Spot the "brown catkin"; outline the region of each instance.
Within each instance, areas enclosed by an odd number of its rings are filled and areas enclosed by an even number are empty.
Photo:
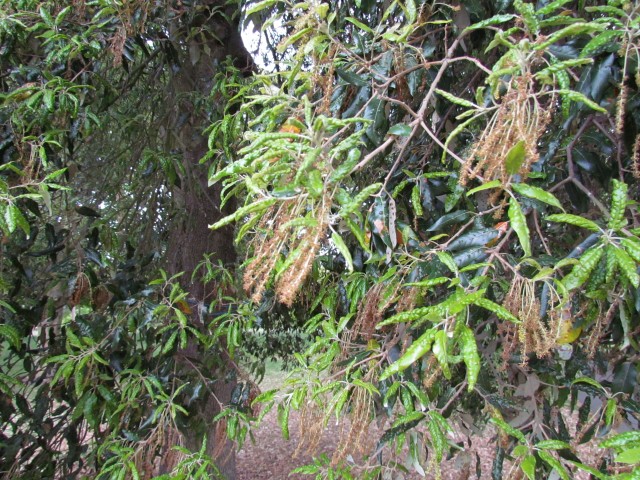
[[[510,176],[505,167],[505,159],[512,148],[520,142],[524,142],[525,152],[525,158],[517,172],[523,179],[528,176],[531,165],[538,161],[539,156],[537,148],[538,140],[545,131],[551,119],[554,101],[550,100],[546,106],[539,105],[535,92],[535,83],[531,75],[524,75],[511,81],[508,86],[508,90],[502,98],[496,112],[488,123],[480,137],[472,147],[460,172],[460,182],[463,186],[470,180],[480,176],[486,181],[498,179],[506,184]]]
[[[633,174],[635,178],[640,178],[640,134],[638,134],[635,139],[632,152],[632,162]]]
[[[624,127],[625,113],[628,97],[629,89],[627,84],[628,76],[625,75],[621,82],[620,87],[620,92],[617,103],[616,110],[616,118],[615,123],[616,131],[618,135],[622,135],[624,131]]]

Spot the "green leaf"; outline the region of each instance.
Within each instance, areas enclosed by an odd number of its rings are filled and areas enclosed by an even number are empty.
[[[446,330],[438,330],[435,335],[433,345],[433,353],[440,365],[443,374],[446,379],[451,379],[451,372],[449,366],[448,337]]]
[[[640,464],[640,447],[637,448],[633,448],[622,452],[618,454],[615,458],[615,462],[623,463],[628,464]]]
[[[635,448],[640,446],[640,431],[636,430],[637,431],[630,431],[615,435],[609,439],[605,440],[599,444],[599,448]]]
[[[44,92],[43,101],[47,110],[49,111],[53,111],[55,104],[55,92],[52,90],[45,90]]]
[[[512,189],[522,196],[540,201],[558,208],[562,210],[563,209],[559,201],[553,194],[542,189],[541,188],[522,183],[512,184]]]
[[[345,260],[347,268],[349,272],[353,272],[353,262],[351,254],[348,248],[344,242],[341,236],[335,232],[333,232],[331,237],[334,244],[340,253],[341,253]]]
[[[612,425],[617,409],[617,403],[615,398],[609,398],[606,405],[605,414],[605,424],[608,426]]]
[[[441,262],[453,273],[457,273],[458,269],[457,265],[455,261],[452,256],[447,252],[443,251],[439,251],[435,254]]]
[[[535,456],[529,455],[523,459],[520,465],[522,470],[528,478],[530,480],[535,480],[535,471],[536,461]]]
[[[352,85],[363,87],[369,86],[371,82],[367,80],[361,76],[353,72],[339,68],[336,68],[336,73],[344,80],[348,83]]]
[[[303,185],[307,188],[310,196],[317,199],[321,197],[323,193],[324,187],[324,181],[321,172],[317,169],[311,169],[307,174],[302,181]]]
[[[593,379],[592,378],[583,376],[576,379],[572,381],[571,385],[574,385],[578,383],[585,383],[594,387],[595,388],[605,392],[604,388],[600,383]]]
[[[411,197],[411,202],[416,216],[421,217],[424,213],[422,204],[421,199],[421,194],[420,185],[416,183],[412,188]]]
[[[488,189],[497,188],[502,186],[502,182],[501,181],[496,179],[489,182],[483,184],[470,190],[466,195],[469,196],[480,191],[486,190]]]
[[[508,22],[515,18],[515,15],[511,14],[500,14],[481,21],[474,24],[466,28],[464,32],[483,28],[490,26]]]
[[[278,201],[274,198],[265,198],[252,203],[239,209],[234,213],[223,218],[214,224],[209,226],[210,229],[215,230],[220,228],[242,218],[247,215],[260,211],[265,210]]]
[[[458,251],[478,247],[483,247],[490,244],[499,237],[500,232],[494,228],[482,228],[480,229],[472,230],[456,238],[446,245],[446,250],[451,251]]]
[[[618,248],[614,248],[609,250],[614,254],[617,264],[624,275],[635,288],[640,287],[640,277],[637,272],[637,265],[635,261],[631,258],[625,250]]]
[[[599,480],[611,480],[611,477],[603,473],[592,467],[590,467],[581,463],[570,460],[566,460],[570,463],[576,466],[576,467],[589,473],[595,478]]]
[[[374,183],[366,187],[361,191],[347,203],[341,206],[341,210],[339,212],[339,216],[345,216],[350,213],[360,210],[364,201],[366,200],[372,195],[378,192],[383,185],[380,183]]]
[[[525,2],[522,0],[514,0],[513,4],[516,10],[520,14],[525,25],[529,32],[533,34],[538,34],[539,30],[539,21],[535,12],[535,7],[533,3]]]
[[[573,290],[578,288],[586,282],[602,256],[604,251],[602,248],[592,247],[585,252],[581,257],[578,264],[573,269],[562,281],[563,284],[567,290]]]
[[[527,257],[531,256],[530,234],[525,215],[523,213],[519,203],[514,197],[511,197],[509,204],[508,215],[513,229],[516,233],[520,241],[525,256]]]
[[[289,427],[288,422],[290,410],[290,405],[278,404],[277,411],[277,420],[281,430],[283,438],[287,440],[289,439]]]
[[[635,238],[624,238],[620,240],[620,244],[623,246],[626,251],[635,261],[640,263],[640,242]]]
[[[345,17],[345,20],[348,21],[362,30],[363,30],[371,34],[375,33],[374,32],[371,28],[361,22],[355,18],[351,17]]]
[[[596,24],[592,22],[588,23],[584,22],[576,22],[555,32],[548,37],[545,41],[535,45],[533,50],[543,50],[559,40],[568,36],[574,37],[582,34],[604,29],[603,26]]]
[[[585,58],[591,58],[605,51],[612,46],[613,41],[619,41],[624,34],[624,31],[616,29],[612,29],[600,33],[590,40],[583,48],[580,54],[580,57]],[[613,46],[618,47],[615,44]]]
[[[569,474],[563,465],[557,459],[547,452],[543,450],[538,452],[538,456],[555,470],[563,480],[570,480]]]
[[[409,346],[404,354],[396,361],[390,365],[384,370],[379,379],[381,381],[395,374],[403,371],[413,364],[430,350],[436,334],[436,330],[430,329],[424,333]]]
[[[491,417],[491,423],[493,423],[503,431],[509,435],[519,440],[523,444],[527,443],[525,436],[522,432],[514,428],[506,422],[505,422],[503,418],[497,415]]]
[[[426,287],[430,287],[441,284],[451,281],[451,279],[444,277],[439,277],[437,278],[429,279],[417,282],[411,282],[404,284],[405,286]]]
[[[447,440],[445,434],[441,428],[440,423],[433,419],[431,419],[427,424],[428,429],[431,437],[431,442],[435,452],[435,459],[439,464],[442,460],[444,452],[447,446]]]
[[[378,323],[376,326],[377,329],[381,328],[387,325],[398,323],[406,323],[418,320],[422,320],[428,315],[434,312],[434,307],[420,307],[412,310],[399,313],[392,316]]]
[[[470,108],[478,109],[481,108],[473,103],[473,102],[463,99],[443,90],[436,88],[436,92],[445,98],[449,101],[457,105]]]
[[[407,137],[411,134],[412,130],[412,126],[402,123],[400,124],[396,124],[391,127],[388,131],[389,134],[400,136]]]
[[[431,232],[440,230],[444,228],[453,224],[462,223],[466,221],[471,218],[471,214],[467,211],[462,210],[458,210],[444,215],[439,217],[431,226],[427,228],[427,231]]]
[[[22,343],[22,339],[17,329],[9,325],[4,324],[0,324],[0,335],[12,345],[15,349],[19,349]],[[61,355],[57,357],[61,359],[66,359],[67,355]]]
[[[535,444],[536,449],[549,450],[555,450],[570,449],[571,447],[567,442],[556,440],[550,439],[552,440],[544,440]]]
[[[575,215],[569,214],[554,214],[546,217],[546,221],[565,223],[569,224],[590,230],[596,232],[601,232],[600,227],[594,222],[583,217]]]
[[[536,13],[539,16],[545,16],[550,14],[554,12],[566,4],[573,0],[556,0],[547,4],[543,7],[537,10]]]
[[[466,368],[466,377],[468,385],[468,391],[471,392],[475,387],[478,377],[480,369],[480,357],[478,353],[477,344],[473,331],[468,326],[464,325],[461,329],[459,339],[461,352]]]
[[[611,203],[610,216],[608,223],[608,228],[610,229],[617,230],[623,227],[626,223],[624,217],[627,201],[627,196],[628,188],[627,184],[614,179],[612,180],[613,187]]]
[[[526,148],[525,150],[526,143],[524,140],[520,140],[510,149],[505,158],[505,166],[506,172],[510,175],[514,175],[518,173],[526,157]]]
[[[606,109],[601,107],[596,103],[581,93],[573,90],[560,89],[555,92],[571,101],[578,102],[582,103],[588,106],[588,107],[601,113],[607,113]]]

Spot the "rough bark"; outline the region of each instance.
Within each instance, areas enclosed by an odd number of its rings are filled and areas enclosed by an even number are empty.
[[[202,135],[209,122],[203,112],[198,112],[192,100],[195,95],[209,95],[212,82],[221,62],[228,56],[232,57],[236,66],[242,69],[251,69],[252,61],[242,42],[237,22],[229,21],[234,12],[228,10],[224,16],[214,12],[221,2],[206,2],[212,15],[201,14],[202,25],[190,24],[189,30],[202,27],[201,34],[176,46],[180,51],[189,52],[183,60],[180,69],[171,82],[169,95],[173,95],[177,108],[174,114],[173,149],[179,149],[183,157],[184,173],[172,194],[177,213],[172,221],[167,249],[167,268],[170,273],[185,272],[181,279],[182,285],[196,301],[208,303],[208,293],[206,288],[214,288],[203,283],[201,276],[191,276],[205,254],[210,254],[213,261],[221,260],[227,265],[234,263],[233,230],[229,228],[211,232],[208,226],[218,220],[224,215],[220,208],[220,186],[208,187],[207,168],[198,162],[207,152],[207,139]],[[215,371],[206,372],[207,376],[214,376],[219,379],[212,386],[213,393],[199,412],[195,412],[202,421],[209,422],[220,410],[220,404],[228,403],[236,382],[223,365]],[[222,474],[229,480],[235,479],[235,452],[232,444],[226,440],[221,449],[220,441],[225,438],[210,422],[207,433],[208,453],[215,455]],[[191,345],[181,355],[202,365],[206,362],[197,362],[204,354]],[[195,434],[185,434],[186,445],[191,449],[199,450],[203,438]],[[189,117],[184,120],[185,111]]]

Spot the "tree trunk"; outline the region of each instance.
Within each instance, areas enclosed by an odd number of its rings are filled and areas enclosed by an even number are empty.
[[[180,184],[171,192],[177,213],[171,226],[167,249],[167,269],[172,274],[184,272],[181,281],[183,287],[195,301],[208,303],[208,293],[199,273],[192,279],[193,273],[205,254],[211,255],[211,261],[222,260],[225,265],[231,265],[235,260],[232,227],[212,232],[207,226],[225,216],[220,208],[220,186],[208,187],[207,168],[198,162],[208,151],[207,139],[202,135],[211,120],[203,112],[199,112],[193,101],[198,95],[209,96],[213,79],[222,61],[229,55],[237,67],[250,70],[252,61],[242,42],[237,21],[228,21],[239,12],[225,11],[226,17],[215,12],[218,6],[225,3],[218,1],[205,2],[210,14],[206,10],[188,26],[189,38],[175,46],[176,50],[187,53],[182,59],[179,72],[173,76],[169,92],[175,102],[174,125],[173,137],[168,143],[174,151],[178,148],[183,157],[184,173],[180,178]],[[224,432],[217,431],[211,420],[220,410],[220,405],[228,404],[235,382],[233,375],[227,375],[231,369],[223,367],[214,371],[204,372],[206,377],[214,377],[218,379],[212,386],[213,395],[208,399],[202,411],[193,413],[207,422],[207,453],[215,456],[218,466],[227,480],[235,479],[235,451],[231,442],[227,441]],[[192,450],[198,451],[202,444],[202,437],[195,434],[185,434],[185,445]],[[195,343],[179,354],[197,362],[206,353],[197,350]],[[201,29],[199,34],[193,36],[194,29]],[[202,18],[203,24],[198,24],[198,18]],[[185,113],[189,114],[185,122]]]

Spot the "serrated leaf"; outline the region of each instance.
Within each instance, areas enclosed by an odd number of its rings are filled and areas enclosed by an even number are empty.
[[[451,255],[448,252],[440,251],[435,254],[441,262],[453,273],[457,273],[458,269],[457,265],[455,261]]]
[[[522,323],[519,319],[504,307],[492,301],[485,298],[482,298],[475,301],[474,304],[486,309],[496,314],[500,318],[511,322],[517,324]]]
[[[437,278],[429,279],[417,282],[413,282],[405,283],[404,286],[426,287],[430,287],[449,282],[451,279],[444,277],[439,277]]]
[[[436,92],[445,98],[452,103],[465,107],[478,109],[481,108],[473,103],[473,102],[463,99],[443,90],[436,88]]]
[[[421,217],[424,212],[421,199],[421,192],[420,185],[416,183],[412,188],[411,197],[411,202],[416,216]]]
[[[466,377],[468,385],[468,391],[471,392],[475,387],[478,377],[480,369],[480,357],[478,353],[476,340],[473,331],[466,325],[461,328],[459,339],[461,355],[466,366]]]
[[[614,255],[617,264],[624,275],[635,288],[640,287],[640,277],[637,272],[637,265],[635,261],[631,258],[625,250],[618,248],[614,248],[610,250]]]
[[[600,448],[625,448],[628,446],[634,448],[640,446],[640,431],[636,430],[637,431],[631,431],[618,434],[606,440],[602,441],[599,445]]]
[[[605,109],[581,93],[573,90],[561,89],[556,91],[561,97],[566,98],[571,101],[582,103],[588,106],[588,107],[601,113],[607,113],[606,109]]]
[[[278,201],[274,198],[266,198],[259,200],[239,209],[234,213],[225,217],[214,224],[207,227],[211,229],[215,230],[220,228],[242,218],[243,217],[251,213],[255,213],[262,210],[265,210]]]
[[[404,354],[396,361],[387,367],[380,376],[379,381],[381,381],[395,374],[405,370],[423,356],[430,350],[434,340],[436,332],[434,329],[429,329],[424,333],[409,346]]]
[[[612,29],[600,33],[591,39],[583,48],[580,54],[580,57],[585,58],[591,58],[609,49],[611,45],[616,39],[616,37],[622,38],[624,31],[616,29]]]
[[[585,252],[581,257],[578,264],[573,269],[562,281],[563,284],[567,290],[577,289],[587,281],[603,254],[603,249],[601,248],[592,247]]]
[[[443,374],[446,379],[451,379],[451,373],[449,365],[448,338],[446,330],[438,330],[435,335],[433,345],[433,353],[440,365]]]
[[[551,440],[543,440],[535,444],[536,449],[549,450],[556,450],[569,449],[572,447],[568,443],[560,440],[549,439]]]
[[[620,244],[623,246],[626,251],[635,261],[640,263],[640,243],[637,239],[633,238],[624,238],[620,240]]]
[[[506,172],[510,175],[514,175],[518,173],[526,157],[526,142],[523,140],[521,140],[511,147],[505,158],[505,166]]]
[[[600,227],[594,222],[583,217],[571,214],[554,214],[546,217],[546,221],[565,223],[587,229],[596,232],[601,232]]]
[[[55,104],[54,106],[55,98],[55,92],[52,90],[45,90],[44,93],[43,97],[43,101],[47,110],[49,111],[53,111]]]
[[[564,37],[571,36],[577,36],[581,34],[604,29],[603,27],[592,22],[588,23],[584,22],[576,22],[555,32],[548,37],[545,41],[535,45],[534,50],[543,50]]]
[[[513,229],[516,233],[520,241],[525,257],[531,256],[530,234],[525,215],[523,213],[519,203],[514,197],[511,196],[509,204],[508,215]]]
[[[538,187],[537,187],[522,183],[512,184],[512,189],[522,196],[540,201],[558,208],[562,210],[563,209],[559,201],[553,194]]]
[[[556,0],[547,4],[543,7],[538,9],[535,13],[539,16],[545,16],[550,14],[554,12],[560,8],[564,5],[573,0]]]
[[[625,223],[624,217],[627,201],[627,196],[628,188],[627,184],[614,179],[612,180],[613,188],[611,202],[610,217],[608,223],[608,228],[615,230],[617,230],[623,227]]]
[[[447,443],[446,437],[440,426],[439,422],[438,422],[433,419],[431,419],[427,424],[431,439],[431,442],[435,452],[435,458],[438,463],[442,461],[443,456]]]

